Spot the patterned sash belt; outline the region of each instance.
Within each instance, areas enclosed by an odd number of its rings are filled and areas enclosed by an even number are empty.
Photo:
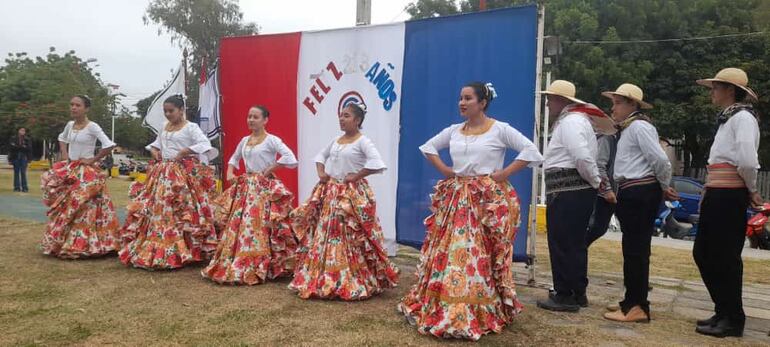
[[[549,194],[558,192],[573,191],[592,188],[590,184],[581,177],[576,169],[557,168],[546,169],[545,176],[546,192]]]
[[[726,163],[720,163],[707,166],[708,173],[706,183],[706,187],[713,188],[745,188],[746,186],[742,177],[738,174],[737,167]]]
[[[629,179],[623,180],[619,182],[619,189],[621,190],[636,186],[658,183],[656,176],[646,176],[646,177],[635,179]]]

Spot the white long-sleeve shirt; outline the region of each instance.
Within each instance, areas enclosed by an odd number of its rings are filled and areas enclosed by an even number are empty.
[[[339,180],[343,180],[347,174],[356,173],[364,169],[374,170],[379,173],[385,170],[386,166],[374,144],[368,137],[362,135],[353,142],[348,144],[338,144],[339,137],[334,140],[319,153],[314,159],[314,162],[324,164],[325,173],[331,177]]]
[[[711,165],[721,163],[727,163],[736,166],[739,174],[743,179],[749,192],[757,192],[756,183],[757,171],[760,167],[757,153],[759,146],[760,134],[757,120],[750,112],[743,110],[733,115],[723,124],[719,128],[717,132],[713,143],[711,147],[708,162]]]
[[[615,159],[614,178],[618,181],[643,178],[649,176],[655,176],[663,189],[667,189],[670,183],[672,172],[671,164],[660,144],[656,128],[647,121],[635,120],[625,129],[621,132]]]
[[[271,134],[267,134],[263,141],[257,145],[251,146],[247,145],[250,136],[244,137],[239,143],[228,164],[236,168],[240,167],[240,160],[243,159],[247,172],[251,173],[258,172],[262,172],[277,163],[292,169],[297,166],[297,160],[294,154],[284,143],[280,138]],[[277,154],[281,158],[276,159]]]
[[[516,159],[530,162],[527,166],[536,167],[544,160],[536,146],[525,136],[505,122],[495,121],[490,129],[481,135],[464,135],[461,130],[464,123],[450,125],[418,148],[425,155],[431,154],[438,155],[439,150],[449,148],[453,170],[457,176],[476,176],[487,175],[503,168],[506,150],[510,148],[518,152]]]
[[[554,125],[551,139],[545,151],[544,169],[559,168],[577,169],[580,176],[594,188],[598,188],[601,182],[596,160],[598,153],[598,146],[595,133],[589,120],[581,113],[572,112],[561,115]]]
[[[58,141],[68,144],[68,159],[73,160],[86,159],[93,158],[97,139],[101,144],[101,148],[107,148],[114,147],[116,144],[109,139],[99,125],[91,120],[83,129],[78,130],[74,128],[74,121],[69,121],[62,132],[58,136]]]
[[[198,158],[205,164],[214,157],[209,155],[216,152],[208,139],[197,124],[188,121],[187,124],[181,129],[171,132],[165,130],[165,123],[161,132],[152,143],[145,147],[148,151],[152,148],[160,150],[163,160],[171,160],[175,158],[182,149],[188,148],[194,153],[198,154]]]

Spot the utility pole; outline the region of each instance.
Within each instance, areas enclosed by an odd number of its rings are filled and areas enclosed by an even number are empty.
[[[356,26],[363,26],[371,24],[371,0],[357,0],[356,17]]]

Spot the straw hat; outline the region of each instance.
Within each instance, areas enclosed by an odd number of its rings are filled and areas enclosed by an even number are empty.
[[[576,103],[585,104],[587,103],[579,99],[575,98],[576,90],[575,86],[573,83],[563,80],[554,80],[551,84],[545,91],[541,91],[540,94],[553,95],[560,96],[565,98]]]
[[[748,77],[744,70],[737,68],[725,68],[718,72],[714,78],[700,79],[696,81],[699,84],[713,89],[713,82],[719,82],[728,83],[740,88],[747,92],[748,96],[754,100],[758,100],[757,94],[747,86],[748,82]]]
[[[628,83],[626,83],[619,86],[616,91],[605,91],[600,94],[611,99],[613,95],[616,95],[628,98],[640,104],[641,109],[650,109],[654,106],[644,101],[643,100],[643,93],[642,89],[635,85]]]

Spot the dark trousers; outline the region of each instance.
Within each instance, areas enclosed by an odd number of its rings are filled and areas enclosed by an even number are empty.
[[[26,158],[23,157],[14,159],[12,163],[14,170],[14,190],[17,191],[21,190],[28,191],[27,178],[26,172],[28,163]]]
[[[593,212],[589,220],[585,242],[587,251],[591,244],[604,235],[608,228],[612,216],[615,212],[616,205],[608,202],[601,196],[597,196],[594,203]],[[587,288],[589,282],[587,277],[588,271],[587,265],[581,275],[583,284],[583,288]]]
[[[649,314],[648,292],[649,288],[649,269],[651,249],[651,242],[654,229],[654,223],[659,206],[662,199],[662,190],[658,182],[649,184],[634,186],[620,190],[618,194],[618,204],[616,214],[620,223],[622,234],[622,243],[624,282],[626,290],[624,300],[619,304],[625,314],[635,306],[640,305],[645,312]]]
[[[745,315],[742,304],[742,282],[743,266],[741,255],[744,246],[746,225],[747,221],[746,210],[749,205],[749,193],[747,189],[731,189],[707,188],[702,201],[698,232],[693,249],[693,256],[701,274],[703,280],[715,305],[715,313],[720,316],[725,317],[742,326],[745,321]]]
[[[596,196],[596,189],[584,189],[575,191],[561,192],[548,194],[546,215],[547,227],[547,235],[554,287],[557,294],[562,295],[585,295],[586,287],[584,276],[587,270],[587,248],[585,243],[588,223],[593,209],[593,203]]]
[[[616,205],[608,202],[602,196],[597,196],[595,201],[593,213],[588,226],[588,233],[586,237],[586,243],[587,247],[600,238],[606,233],[612,216],[615,212]]]

